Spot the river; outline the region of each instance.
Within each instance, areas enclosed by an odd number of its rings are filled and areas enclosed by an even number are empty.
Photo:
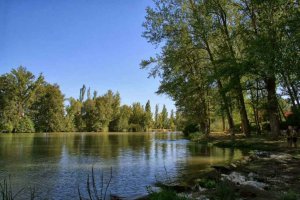
[[[102,172],[104,175],[104,182],[108,181],[111,168],[113,176],[111,183],[107,192],[131,199],[134,197],[147,194],[146,186],[151,186],[157,181],[175,180],[180,180],[184,174],[191,173],[197,173],[205,169],[214,164],[230,161],[234,159],[238,159],[242,156],[242,152],[238,150],[218,148],[213,146],[202,145],[191,142],[183,138],[181,134],[175,133],[56,133],[38,133],[34,134],[0,134],[0,181],[9,176],[13,187],[14,193],[23,188],[27,189],[19,195],[17,199],[23,199],[29,196],[28,187],[34,188],[39,199],[78,199],[78,185],[84,195],[86,192],[86,182],[88,174],[91,174],[91,169],[94,169],[96,179],[99,184]]]

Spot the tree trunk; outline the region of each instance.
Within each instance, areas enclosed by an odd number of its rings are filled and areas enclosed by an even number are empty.
[[[225,120],[224,113],[222,113],[222,129],[224,133],[226,129]]]
[[[242,129],[243,133],[247,136],[250,136],[251,132],[251,131],[248,118],[243,95],[242,88],[239,77],[234,77],[235,81],[234,81],[237,85],[236,90],[239,108],[240,114],[242,125]]]
[[[261,129],[259,121],[258,112],[257,104],[255,98],[254,100],[254,96],[252,91],[250,88],[251,107],[252,105],[253,113],[254,117],[257,130],[257,134],[260,134],[261,133]],[[257,90],[256,94],[258,94],[258,89],[255,90]]]
[[[271,132],[275,137],[279,136],[280,132],[279,122],[278,107],[278,103],[276,95],[276,80],[274,76],[273,76],[265,79],[266,87],[267,90],[268,110],[270,124]]]
[[[223,90],[223,86],[220,80],[217,80],[219,92],[222,98],[224,104],[224,108],[223,108],[225,111],[228,122],[229,127],[229,131],[231,135],[234,135],[234,124],[232,116],[230,112],[228,100],[227,100],[226,96],[222,90]]]
[[[223,87],[222,83],[220,79],[217,79],[218,90],[221,96],[222,100],[224,104],[224,108],[227,117],[229,128],[229,130],[230,134],[234,136],[234,123],[231,112],[230,113],[229,103],[226,97],[226,95],[223,91]],[[214,68],[213,67],[215,74],[217,71],[214,61],[214,58],[210,48],[209,43],[205,40],[206,49],[207,51]]]
[[[236,89],[237,99],[239,103],[239,108],[242,124],[242,128],[243,132],[246,136],[250,136],[251,132],[248,118],[245,105],[243,93],[239,75],[232,77],[232,79],[237,85]],[[223,27],[222,31],[223,31],[226,41],[226,42],[232,58],[234,62],[232,63],[236,65],[237,64],[236,59],[235,53],[227,24],[227,15],[226,13],[220,4],[218,4],[219,8],[219,15],[221,23],[221,24]]]
[[[298,92],[294,85],[294,83],[293,85],[289,75],[287,75],[288,82],[291,87],[292,91],[294,95],[295,100],[299,108],[300,105],[300,102],[298,96]]]

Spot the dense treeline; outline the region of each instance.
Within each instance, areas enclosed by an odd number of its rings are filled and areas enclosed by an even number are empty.
[[[180,114],[175,115],[172,109],[170,116],[165,106],[163,106],[161,113],[157,104],[156,106],[154,118],[151,109],[150,101],[149,100],[144,107],[141,103],[134,103],[130,106],[126,105],[121,105],[121,100],[119,92],[115,93],[110,90],[100,97],[95,90],[91,95],[91,88],[87,89],[85,85],[80,89],[80,94],[78,99],[72,98],[65,99],[58,85],[47,83],[42,74],[37,77],[23,67],[20,67],[0,76],[0,132],[12,132],[16,133],[23,132],[55,132],[78,131],[146,131],[153,129],[171,129],[175,131],[180,121]]]
[[[285,112],[291,108],[294,116],[299,116],[300,96],[300,6],[298,0],[169,0],[154,0],[154,7],[148,7],[146,19],[143,25],[145,29],[143,35],[151,44],[160,45],[162,49],[160,54],[147,60],[142,61],[141,66],[150,70],[150,76],[159,76],[162,80],[158,92],[168,94],[176,103],[177,109],[182,112],[187,121],[198,124],[203,133],[209,133],[211,126],[215,119],[222,119],[224,130],[226,125],[229,131],[234,134],[236,126],[240,126],[245,135],[250,135],[253,127],[259,134],[264,127],[269,126],[273,135],[277,136],[280,132],[280,123],[287,121],[292,125],[300,125],[300,122],[294,119],[290,120]]]

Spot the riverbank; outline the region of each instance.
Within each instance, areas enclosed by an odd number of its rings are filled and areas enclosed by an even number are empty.
[[[300,148],[289,148],[284,138],[275,139],[264,136],[246,138],[242,135],[238,135],[233,138],[225,134],[217,133],[207,137],[200,137],[192,136],[191,140],[201,143],[206,143],[215,145],[219,147],[230,148],[237,148],[249,151],[249,155],[244,157],[240,160],[235,161],[224,165],[212,165],[210,169],[201,173],[192,176],[189,181],[175,185],[161,185],[162,193],[166,193],[170,195],[170,191],[174,190],[178,193],[175,198],[180,199],[244,199],[253,199],[257,200],[264,199],[272,199],[285,200],[283,199],[295,200],[300,199]],[[154,195],[150,195],[150,199],[166,199],[162,194],[158,197],[159,192]]]

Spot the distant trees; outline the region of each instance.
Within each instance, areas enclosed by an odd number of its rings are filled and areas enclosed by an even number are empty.
[[[77,101],[73,98],[69,98],[69,104],[66,108],[67,114],[67,119],[71,120],[74,126],[74,130],[79,131],[130,131],[139,132],[148,131],[154,128],[171,129],[175,130],[176,127],[173,112],[172,119],[172,128],[169,124],[169,116],[166,108],[164,105],[162,112],[159,114],[158,105],[156,106],[156,110],[158,117],[156,123],[153,119],[151,108],[150,99],[146,102],[145,106],[138,102],[134,103],[130,106],[126,105],[121,105],[120,93],[114,93],[110,90],[102,96],[98,96],[94,95],[93,99],[89,98],[87,94],[87,100],[83,95],[86,88],[84,84],[80,91],[80,97]],[[98,94],[95,91],[94,94]],[[161,124],[157,126],[156,124]]]
[[[9,73],[0,76],[0,130],[7,132],[34,132],[34,128],[32,120],[29,116],[30,112],[30,108],[34,102],[37,94],[37,90],[44,84],[43,76],[41,75],[37,78],[30,72],[25,68],[21,66],[20,68],[14,69]]]
[[[21,67],[11,70],[11,72],[0,76],[0,132],[12,132],[16,133],[27,132],[53,132],[76,131],[91,131],[95,132],[102,131],[149,131],[155,127],[149,99],[144,106],[140,103],[134,103],[131,105],[121,105],[121,98],[118,92],[115,93],[109,90],[104,94],[99,96],[95,90],[92,96],[90,87],[87,90],[85,85],[80,88],[78,100],[72,97],[65,99],[58,85],[47,83],[44,79],[43,75],[39,75],[37,78],[25,68]],[[157,105],[157,115],[161,117],[160,128],[171,128],[175,130],[174,114],[172,114],[172,128],[169,124],[169,117],[165,106],[160,114]],[[66,99],[68,103],[65,107]]]
[[[230,1],[221,0],[207,1],[189,0],[185,1],[161,0],[154,0],[154,7],[148,7],[143,36],[151,43],[155,45],[161,45],[162,49],[161,54],[143,61],[140,66],[150,69],[150,75],[161,77],[161,84],[157,93],[166,93],[175,101],[177,108],[189,122],[198,124],[200,130],[204,133],[209,133],[212,120],[220,116],[225,126],[225,118],[227,118],[227,127],[233,135],[237,126],[240,126],[245,135],[249,136],[251,132],[250,122],[254,122],[256,129],[260,131],[262,123],[269,123],[273,135],[277,136],[279,132],[279,125],[282,117],[279,102],[288,99],[289,105],[299,110],[299,68],[300,64],[299,45],[299,27],[297,23],[299,19],[299,2],[294,0],[283,1],[279,0],[256,1],[252,0]]]

